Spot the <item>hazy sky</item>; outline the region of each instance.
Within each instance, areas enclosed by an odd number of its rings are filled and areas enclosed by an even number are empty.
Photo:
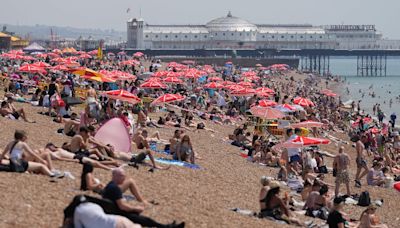
[[[1,0],[0,15],[0,24],[5,23],[25,25],[32,25],[36,24],[68,26],[83,28],[97,28],[126,30],[126,20],[131,17],[139,17],[140,8],[142,17],[148,24],[204,24],[213,18],[225,16],[230,9],[234,16],[241,17],[255,23],[275,24],[282,23],[310,23],[315,25],[336,24],[376,24],[378,29],[386,37],[400,39],[400,31],[399,27],[400,17],[400,0],[273,0],[195,0],[70,0]],[[131,8],[130,12],[126,14],[127,8]]]

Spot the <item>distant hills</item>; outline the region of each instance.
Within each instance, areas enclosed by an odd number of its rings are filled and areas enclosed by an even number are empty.
[[[28,25],[21,25],[1,24],[0,22],[1,30],[6,26],[6,30],[24,38],[30,37],[30,39],[50,39],[51,29],[53,30],[53,35],[59,39],[76,39],[80,37],[87,38],[91,37],[94,39],[98,39],[113,40],[120,41],[118,40],[126,41],[126,32],[113,30],[91,29],[87,29],[68,27],[41,25],[30,26]]]

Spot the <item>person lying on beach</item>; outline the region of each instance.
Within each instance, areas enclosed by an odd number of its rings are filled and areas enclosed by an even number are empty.
[[[81,181],[80,190],[85,191],[90,190],[97,193],[101,194],[105,186],[104,184],[100,182],[100,180],[94,177],[93,172],[94,169],[92,165],[88,164],[83,164],[82,168]]]
[[[155,138],[148,138],[148,133],[146,129],[142,129],[144,130],[138,130],[134,135],[132,139],[133,141],[136,145],[137,149],[142,150],[146,154],[144,155],[148,155],[152,164],[154,168],[159,169],[167,169],[170,167],[165,168],[156,164],[154,157],[154,153],[156,153],[150,149],[150,140],[160,140],[159,135],[159,134],[153,135],[157,137]]]
[[[89,130],[85,127],[80,127],[79,134],[74,136],[71,140],[70,144],[65,144],[63,145],[63,149],[70,151],[75,154],[77,159],[81,160],[84,157],[88,157],[92,156],[100,161],[104,164],[106,165],[110,165],[119,166],[118,162],[114,161],[111,159],[106,160],[103,154],[96,148],[90,148],[89,137],[90,139]]]
[[[57,160],[69,162],[76,162],[82,164],[89,164],[93,166],[93,167],[100,168],[107,170],[111,170],[111,167],[101,163],[105,162],[103,163],[109,163],[109,161],[98,161],[86,156],[81,156],[68,151],[61,148],[56,147],[53,143],[48,143],[44,149],[38,149],[39,153],[42,153],[48,151],[50,152],[50,155],[53,160]],[[116,166],[110,165],[114,168]]]
[[[23,108],[19,109],[16,109],[12,103],[13,99],[14,98],[8,98],[7,101],[3,101],[1,104],[0,111],[0,115],[2,115],[4,117],[9,117],[9,118],[18,120],[20,117],[26,122],[31,123],[35,123],[35,121],[32,121],[28,119],[24,109]]]
[[[14,134],[14,140],[7,145],[0,156],[0,162],[2,162],[2,159],[6,157],[7,153],[10,153],[9,162],[10,168],[12,172],[18,172],[23,173],[27,171],[30,172],[38,173],[52,177],[63,177],[63,174],[56,174],[50,171],[46,165],[46,161],[44,160],[34,152],[26,142],[28,138],[26,132],[20,130],[16,130]],[[25,152],[33,157],[41,163],[36,162],[27,161],[23,158]]]
[[[269,185],[269,189],[270,190],[266,191],[262,189],[260,195],[260,208],[261,210],[259,216],[261,218],[267,217],[271,217],[277,220],[285,221],[290,224],[293,224],[301,226],[301,222],[297,219],[290,213],[285,201],[279,197],[280,189],[280,184],[276,181],[272,181]]]
[[[75,208],[73,218],[73,226],[76,228],[141,228],[142,226],[135,224],[125,217],[118,215],[110,215],[105,213],[103,209],[97,204],[89,202],[83,201]]]
[[[162,227],[160,228],[169,227],[175,227],[177,228],[184,227],[184,223],[178,224],[170,224],[170,226],[164,225],[157,222],[147,217],[140,215],[150,204],[147,200],[145,200],[139,191],[135,181],[132,179],[127,179],[125,172],[122,168],[117,168],[112,171],[112,179],[107,185],[104,189],[102,196],[105,199],[111,200],[122,212],[129,213],[129,216],[127,216],[132,222],[137,223],[143,226],[150,227]],[[123,192],[129,190],[134,195],[137,200],[141,205],[134,206],[128,203],[123,197]]]

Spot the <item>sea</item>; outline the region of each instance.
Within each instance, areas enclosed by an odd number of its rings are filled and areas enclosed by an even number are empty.
[[[373,114],[373,105],[378,103],[388,118],[392,113],[396,113],[399,118],[400,116],[400,58],[392,57],[387,59],[387,76],[376,76],[372,77],[370,76],[357,76],[357,58],[345,57],[347,58],[331,58],[330,65],[330,70],[333,75],[341,76],[345,82],[340,94],[343,101],[350,100],[358,101],[361,100],[360,107],[367,113]],[[375,97],[370,96],[371,93],[375,93]],[[390,100],[392,100],[392,104],[390,106]],[[347,95],[347,87],[349,91]]]

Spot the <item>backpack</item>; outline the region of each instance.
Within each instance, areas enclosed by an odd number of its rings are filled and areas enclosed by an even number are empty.
[[[363,191],[365,192],[362,192],[360,196],[358,201],[358,205],[361,206],[365,207],[370,205],[371,201],[369,194],[369,192],[367,191]]]

